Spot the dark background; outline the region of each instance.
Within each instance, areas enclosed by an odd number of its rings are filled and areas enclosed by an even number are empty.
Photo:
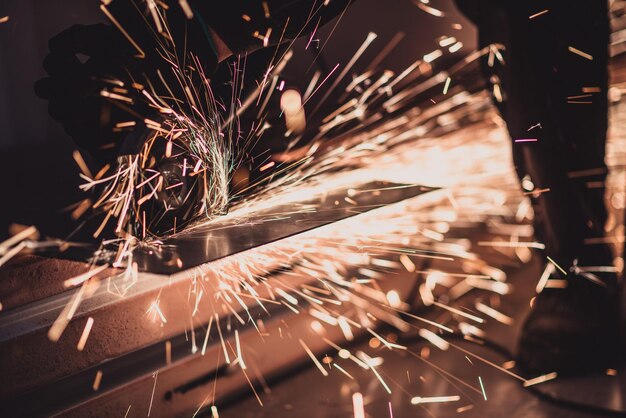
[[[100,2],[96,0],[0,0],[0,17],[8,15],[10,20],[0,26],[0,237],[6,236],[10,223],[35,224],[47,235],[65,237],[77,225],[62,209],[86,197],[78,188],[80,181],[77,168],[70,154],[76,147],[60,125],[47,114],[47,102],[35,96],[33,88],[34,82],[46,75],[41,65],[48,50],[47,43],[49,38],[74,24],[88,24],[107,21],[99,9]],[[346,13],[322,52],[323,61],[330,70],[338,63],[345,65],[371,30],[379,35],[353,69],[364,69],[399,31],[406,34],[399,44],[383,62],[383,66],[398,73],[419,58],[437,47],[436,38],[445,35],[454,36],[464,43],[464,48],[455,55],[460,56],[476,48],[476,36],[474,28],[455,8],[452,0],[431,0],[431,5],[446,12],[446,17],[440,18],[423,13],[411,0],[358,0]],[[304,91],[316,67],[311,65],[314,54],[304,49],[309,39],[303,38],[297,42],[294,48],[295,55],[283,74],[290,82]],[[333,21],[314,35],[321,45],[329,38]],[[215,83],[222,85],[227,82],[228,72],[222,63],[222,68],[216,75]],[[249,61],[259,74],[262,70],[263,56]],[[323,114],[336,108],[331,97],[319,113]],[[462,31],[451,27],[456,23],[462,24]],[[251,89],[255,84],[252,78],[246,83]],[[324,87],[317,94],[318,98],[324,95]]]

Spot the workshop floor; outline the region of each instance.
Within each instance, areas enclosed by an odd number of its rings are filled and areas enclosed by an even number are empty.
[[[466,353],[462,349],[500,365],[509,360],[495,352],[470,343],[458,341],[445,352],[432,347],[428,360],[442,369],[438,371],[421,360],[396,350],[391,352],[383,347],[377,354],[385,360],[380,369],[390,383],[392,394],[388,395],[372,373],[346,363],[344,368],[354,380],[333,367],[329,372],[329,377],[324,377],[314,366],[281,381],[271,384],[269,389],[259,395],[263,406],[252,396],[236,401],[228,408],[220,409],[220,417],[346,417],[353,416],[352,393],[363,392],[366,414],[370,417],[462,417],[566,417],[579,418],[599,416],[595,413],[563,408],[541,400],[526,389],[514,378]],[[626,409],[626,367],[617,369],[617,375],[611,376],[604,373],[578,378],[561,378],[535,386],[536,388],[557,397],[604,408],[622,410]],[[490,338],[511,350],[515,348],[516,335],[528,308],[541,267],[539,262],[533,262],[509,274],[516,291],[503,299],[503,305],[515,319],[514,325],[508,326],[492,321],[483,328]],[[414,396],[445,396],[461,395],[461,401],[426,405],[412,405],[410,399]],[[458,379],[468,383],[472,388],[459,383]],[[479,377],[484,387],[484,396],[481,389]],[[361,347],[367,348],[367,341]],[[412,348],[420,348],[416,343]]]

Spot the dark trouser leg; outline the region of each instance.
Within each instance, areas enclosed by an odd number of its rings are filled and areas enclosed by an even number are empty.
[[[536,229],[546,244],[546,254],[564,266],[569,266],[576,257],[584,265],[610,262],[606,249],[585,245],[585,239],[603,235],[606,216],[603,197],[605,180],[607,171],[604,158],[607,123],[607,99],[608,77],[607,73],[609,28],[606,2],[601,0],[545,1],[519,2],[510,9],[511,34],[503,88],[507,95],[506,119],[513,144],[514,160],[521,165],[520,170],[528,175],[537,189],[551,189],[532,198],[536,216]],[[549,13],[529,20],[531,14],[548,9]],[[537,138],[537,142],[514,142],[522,138]],[[529,129],[540,122],[541,128]]]
[[[459,1],[461,6],[470,7],[481,34],[481,43],[501,42],[506,46],[505,66],[495,65],[494,70],[502,85],[504,101],[497,104],[507,124],[512,140],[513,156],[520,179],[528,175],[536,190],[550,189],[533,197],[536,236],[546,244],[545,254],[567,269],[576,258],[581,266],[611,264],[611,256],[607,245],[586,245],[585,239],[603,236],[606,217],[603,195],[607,169],[604,162],[604,152],[607,124],[607,94],[608,33],[607,1],[601,0],[573,0],[497,1],[493,3],[467,0]],[[613,277],[603,277],[606,286],[600,286],[575,273],[569,272],[566,289],[545,289],[536,299],[532,310],[524,324],[519,343],[519,364],[530,371],[572,373],[612,365],[617,353],[617,303]],[[516,139],[536,138],[537,142],[515,142]],[[549,12],[532,19],[528,17],[544,10]],[[542,128],[530,128],[540,123]]]
[[[458,5],[478,24],[481,47],[495,42],[505,44],[505,65],[495,64],[493,68],[486,67],[488,77],[496,76],[502,87],[504,102],[496,103],[506,123],[512,140],[513,157],[520,180],[528,175],[537,190],[549,189],[532,197],[535,214],[535,230],[537,237],[546,244],[546,254],[566,269],[576,259],[583,265],[611,263],[610,253],[606,247],[585,245],[585,239],[603,236],[606,217],[603,196],[603,185],[607,172],[604,157],[607,123],[607,71],[609,26],[606,0],[577,0],[491,1],[457,0]],[[514,140],[536,138],[538,142],[516,142]],[[531,15],[544,11],[548,12],[530,19]]]

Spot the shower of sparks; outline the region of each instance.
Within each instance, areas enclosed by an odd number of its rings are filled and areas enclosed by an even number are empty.
[[[373,335],[371,348],[407,352],[434,370],[488,399],[480,376],[480,388],[446,372],[377,329],[380,324],[388,324],[401,333],[418,327],[417,335],[441,350],[455,349],[529,385],[556,378],[556,373],[528,380],[445,339],[446,334],[460,330],[469,338],[480,334],[485,319],[466,310],[473,305],[478,313],[510,326],[513,321],[494,302],[459,303],[460,298],[472,291],[490,292],[497,297],[511,292],[506,273],[480,258],[474,247],[485,247],[524,263],[523,251],[546,248],[543,243],[533,241],[528,228],[532,213],[527,199],[519,191],[508,153],[510,144],[502,127],[495,124],[496,116],[487,91],[469,92],[458,82],[450,92],[451,81],[480,73],[480,60],[504,63],[499,45],[492,45],[471,54],[444,71],[437,70],[438,59],[464,46],[453,37],[441,37],[434,49],[396,76],[390,72],[358,71],[356,64],[377,37],[371,32],[345,65],[337,63],[325,76],[315,71],[297,110],[316,112],[349,73],[352,78],[342,102],[324,118],[311,143],[302,149],[288,148],[297,158],[264,160],[258,171],[270,174],[273,180],[262,185],[249,184],[235,194],[229,190],[230,181],[246,161],[238,160],[230,143],[262,141],[268,104],[291,57],[291,51],[269,66],[256,92],[244,100],[236,96],[228,107],[213,97],[208,78],[200,70],[189,75],[179,57],[164,48],[162,52],[179,81],[183,97],[170,100],[139,84],[124,86],[159,112],[159,120],[144,119],[148,131],[139,153],[122,157],[93,175],[78,151],[74,156],[86,191],[97,191],[91,208],[105,216],[93,235],[99,237],[107,226],[113,226],[118,238],[104,242],[94,258],[100,265],[63,283],[75,292],[48,332],[50,340],[57,342],[85,299],[104,293],[131,299],[141,278],[133,251],[142,246],[160,251],[163,239],[176,233],[250,223],[289,222],[292,214],[324,210],[300,202],[338,190],[348,190],[343,199],[360,209],[359,193],[384,191],[366,189],[364,185],[377,181],[433,187],[437,190],[281,241],[215,261],[173,276],[144,309],[148,320],[162,327],[176,327],[175,320],[167,321],[169,287],[188,280],[189,316],[182,326],[189,335],[192,352],[204,356],[213,343],[218,350],[218,363],[238,363],[260,404],[261,400],[246,373],[255,369],[254,349],[243,359],[247,328],[266,337],[265,326],[254,319],[251,308],[259,308],[269,315],[268,306],[279,306],[310,319],[310,330],[319,341],[297,338],[302,349],[325,378],[330,373],[318,359],[321,341],[337,352],[337,357],[370,372],[390,395],[381,358],[340,345],[366,333]],[[167,158],[184,156],[181,176],[198,188],[198,203],[164,232],[153,229],[171,208],[163,195],[182,186],[178,181],[171,183],[153,162],[161,156],[155,150],[162,141]],[[0,244],[0,266],[21,251],[36,247],[36,229],[30,227]],[[418,301],[449,319],[431,320],[412,314],[406,295],[392,275],[415,280]],[[486,225],[499,237],[489,241],[471,242],[452,233],[458,229]],[[251,134],[243,134],[237,117],[258,102],[260,115]],[[410,397],[411,404],[459,402],[460,396]],[[363,394],[356,392],[352,398],[355,418],[365,417]],[[143,51],[102,4],[102,10],[142,55]],[[83,350],[95,318],[89,316],[77,347]],[[101,94],[114,101],[128,102],[129,97],[105,87]],[[438,18],[445,14],[420,0],[413,0],[420,9]],[[355,376],[328,357],[323,362],[354,381]],[[158,12],[152,17],[165,34],[168,27]],[[165,342],[166,364],[171,364],[172,343]],[[440,92],[441,83],[446,83],[436,102],[428,95],[431,88]],[[270,31],[256,34],[265,45],[273,36]],[[186,1],[179,1],[188,19],[194,15]],[[120,269],[105,280],[98,277],[111,267]],[[196,332],[206,329],[201,347],[196,346]],[[152,409],[158,374],[156,370],[148,414]],[[499,102],[503,99],[499,84],[493,84],[493,92]],[[97,371],[92,390],[98,390],[103,371]],[[593,57],[570,46],[568,50],[589,60]],[[327,338],[328,331],[338,331],[343,338]],[[120,123],[117,129],[133,129],[134,123]],[[536,138],[520,138],[514,142],[535,142]],[[281,326],[277,331],[283,338],[289,330]],[[187,59],[201,67],[191,51]],[[217,406],[210,406],[212,417],[218,417]],[[253,217],[265,210],[267,220]],[[469,405],[457,409],[458,414],[473,408]],[[288,271],[282,275],[271,273],[278,268]],[[244,70],[238,60],[235,75]],[[334,134],[347,126],[348,134]],[[545,10],[529,17],[533,19],[549,11]],[[312,43],[317,24],[306,45]],[[549,280],[541,277],[541,290]],[[343,70],[328,84],[340,66]],[[234,76],[234,86],[243,81]],[[195,413],[205,406],[208,395]],[[271,12],[263,1],[266,16]],[[192,197],[182,196],[183,204]]]

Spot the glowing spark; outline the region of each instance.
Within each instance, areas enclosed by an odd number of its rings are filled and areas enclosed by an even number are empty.
[[[241,346],[240,343],[238,330],[235,330],[235,336],[236,344],[237,356],[239,363],[240,366],[242,370],[246,370],[246,366],[244,362],[241,350]]]
[[[407,348],[408,347],[404,346],[393,343],[390,342],[385,339],[379,334],[374,331],[370,328],[368,326],[367,331],[369,332],[384,345],[388,348],[391,349],[395,348],[397,349],[406,350]]]
[[[460,347],[452,343],[448,342],[449,345],[458,350],[479,360],[486,364],[487,364],[523,382],[527,380],[522,377],[486,359]]]
[[[431,331],[423,328],[418,331],[419,335],[441,350],[444,351],[448,350],[450,345],[447,341]]]
[[[269,7],[266,1],[262,1],[262,5],[264,13],[265,18],[268,19],[271,17]]]
[[[169,340],[168,339],[165,343],[166,364],[166,365],[170,365],[172,363],[171,350],[171,341]]]
[[[528,387],[548,381],[557,378],[557,374],[556,372],[552,372],[526,381],[523,383],[523,387]]]
[[[8,16],[1,17],[0,20],[0,24],[3,23],[5,23],[9,21],[9,16],[7,15]]]
[[[321,20],[321,17],[316,24],[316,25],[313,31],[310,36],[308,41],[305,47],[305,50],[307,50],[311,43],[318,28],[318,26]]]
[[[447,77],[444,87],[443,92],[444,95],[448,93],[448,90],[450,86],[451,82],[451,77]]]
[[[352,380],[354,380],[354,377],[344,369],[340,366],[337,363],[333,362],[333,366],[336,368],[345,375]]]
[[[549,12],[549,9],[545,9],[545,10],[538,12],[530,16],[529,15],[529,19],[533,19],[537,17],[541,16]]]
[[[442,47],[447,47],[457,42],[456,38],[454,37],[444,37],[439,41],[439,45]]]
[[[361,393],[357,392],[352,395],[352,397],[354,414],[354,418],[365,418],[364,401],[363,396]]]
[[[513,360],[511,360],[504,363],[503,363],[502,367],[507,370],[513,369],[516,365],[516,362]]]
[[[157,380],[159,371],[158,370],[154,373],[153,378],[154,376],[154,383],[151,396],[150,403],[147,415],[149,418],[151,411],[151,410],[153,403],[154,395],[156,387]]]
[[[545,244],[536,242],[520,242],[492,241],[479,241],[476,245],[483,246],[502,247],[515,248],[519,247],[520,248],[526,248],[545,249]]]
[[[478,378],[482,392],[483,396],[485,401],[487,401],[487,397],[483,383],[482,378],[479,376]]]
[[[465,405],[467,406],[460,407],[456,409],[456,412],[460,414],[461,413],[465,412],[474,408],[474,405]]]
[[[339,326],[347,341],[351,341],[355,338],[350,327],[347,320],[342,316],[340,317],[339,317],[337,321]]]
[[[179,0],[179,4],[181,7],[187,18],[188,19],[193,19],[194,15],[193,11],[188,3],[188,1],[186,0]]]
[[[382,378],[382,377],[376,369],[375,366],[375,359],[372,358],[365,353],[363,352],[358,352],[359,357],[361,357],[361,359],[369,368],[374,374],[377,378],[388,394],[392,393],[390,388]]]
[[[448,396],[426,397],[413,397],[411,400],[411,404],[415,405],[429,403],[436,403],[455,402],[461,399],[457,394],[452,396]]]
[[[593,58],[591,55],[584,52],[578,49],[571,46],[569,46],[568,49],[569,51],[582,57],[588,60],[593,60]]]
[[[460,310],[440,303],[433,300],[433,304],[443,309],[447,310],[456,314],[467,318],[479,323],[484,323],[483,319],[474,315],[472,315]]]
[[[408,272],[415,272],[416,268],[415,264],[414,264],[408,256],[403,254],[404,255],[401,255],[399,259],[402,264]]]
[[[123,101],[127,103],[133,103],[133,100],[130,98],[116,93],[112,93],[106,90],[102,90],[100,93],[101,96],[109,98],[115,100]]]
[[[91,178],[93,177],[93,175],[89,169],[82,156],[78,150],[74,150],[72,154],[73,158],[79,167],[82,172],[87,176]]]
[[[438,9],[432,7],[425,4],[421,1],[413,0],[417,7],[421,9],[423,11],[427,13],[436,17],[444,17],[445,15],[446,14],[442,11]]]
[[[551,263],[565,275],[569,274],[559,265],[554,261],[551,257],[547,256],[548,261]]]
[[[150,306],[146,312],[148,314],[152,314],[153,316],[153,321],[155,320],[157,316],[162,320],[160,321],[164,324],[168,322],[167,321],[159,306],[159,301],[157,298],[156,300],[152,302]]]
[[[500,103],[503,101],[503,98],[501,90],[500,85],[496,83],[496,84],[493,85],[493,94],[497,101]]]
[[[447,332],[453,333],[454,331],[450,328],[438,323],[418,316],[413,314],[407,313],[409,312],[397,311],[402,314],[418,320],[439,328]]]
[[[402,302],[400,296],[398,292],[394,290],[392,290],[386,293],[387,300],[392,307],[397,308],[401,306]]]
[[[437,49],[425,55],[424,55],[423,59],[425,61],[423,62],[430,63],[434,61],[443,55],[443,53],[441,50]]]
[[[514,140],[514,142],[537,142],[537,138],[522,138]]]
[[[35,226],[31,226],[26,228],[18,233],[9,238],[1,243],[0,244],[0,254],[4,252],[9,248],[16,244],[37,234],[37,230]]]
[[[330,72],[310,95],[304,97],[306,97],[306,98],[302,104],[303,107],[308,101],[319,89],[330,77],[337,69],[338,68],[340,64],[338,62],[333,69]]]
[[[464,45],[461,41],[457,42],[453,45],[448,48],[448,50],[450,53],[454,53],[459,51],[459,50],[463,48]]]
[[[377,38],[377,33],[369,32],[364,41],[356,52],[337,77],[333,83],[326,92],[325,94],[320,100],[317,105],[314,109],[312,113],[315,113],[321,105],[330,95],[345,76],[373,41]]]
[[[27,246],[26,242],[21,242],[9,250],[1,257],[0,258],[0,267],[16,255]]]
[[[98,370],[95,376],[92,386],[92,390],[94,391],[98,391],[99,389],[103,374],[104,373],[100,370]]]
[[[263,46],[266,47],[267,47],[269,43],[269,39],[271,35],[272,30],[271,26],[267,31],[264,37],[263,38]]]
[[[283,290],[279,288],[278,288],[274,290],[276,291],[275,292],[281,296],[288,302],[294,305],[298,305],[298,300],[294,297],[290,295],[286,292]]]
[[[92,203],[91,199],[87,198],[87,199],[82,200],[78,206],[71,212],[71,217],[74,221],[75,220],[79,219],[85,212],[91,208]]]
[[[513,324],[513,320],[511,317],[507,316],[493,308],[486,305],[480,302],[475,305],[477,310],[483,313],[504,324],[509,325]]]
[[[274,166],[275,164],[275,162],[274,161],[270,161],[270,162],[266,164],[261,167],[260,167],[259,171],[262,172]]]
[[[206,352],[206,349],[213,321],[213,319],[215,318],[211,317],[208,325],[207,330],[203,344],[201,352],[201,355],[204,356]]]
[[[535,197],[537,197],[544,193],[551,191],[551,189],[549,188],[544,188],[542,189],[535,189],[531,191],[525,192],[524,191],[523,195],[529,195]]]
[[[64,331],[68,323],[73,317],[81,302],[86,291],[89,293],[99,286],[97,282],[92,285],[88,284],[91,282],[84,282],[82,286],[72,296],[69,302],[65,306],[48,331],[48,337],[50,341],[57,342]]]
[[[81,336],[79,341],[77,345],[77,350],[79,351],[83,351],[87,341],[94,322],[94,320],[92,317],[88,317],[88,318]]]
[[[299,342],[309,356],[312,360],[318,369],[319,369],[323,376],[327,377],[328,373],[309,348],[304,342],[302,339],[299,339]]]
[[[86,272],[82,274],[66,280],[63,283],[64,287],[71,287],[76,286],[85,282],[108,268],[110,266],[107,264],[100,266]]]

